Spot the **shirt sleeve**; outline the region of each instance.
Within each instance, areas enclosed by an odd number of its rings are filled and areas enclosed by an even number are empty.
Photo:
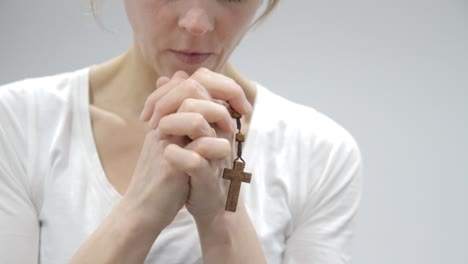
[[[339,143],[322,144],[314,147],[327,149],[321,152],[320,165],[309,160],[316,159],[308,156],[309,161],[308,178],[319,171],[319,180],[306,182],[308,191],[296,213],[293,230],[288,238],[284,258],[284,263],[289,264],[313,263],[318,264],[338,264],[351,263],[351,244],[354,221],[360,200],[361,190],[362,167],[360,150],[351,135],[346,133],[345,138],[338,139]],[[311,155],[317,155],[316,151]]]
[[[22,94],[5,86],[0,88],[0,263],[23,263],[27,264],[38,263],[39,231],[39,226],[37,214],[35,207],[30,198],[27,173],[27,167],[26,130],[25,132],[26,114],[25,105],[20,103],[25,98],[21,98]]]

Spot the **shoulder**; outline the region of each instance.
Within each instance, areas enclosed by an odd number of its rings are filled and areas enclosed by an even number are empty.
[[[68,72],[47,76],[25,79],[10,83],[0,86],[0,120],[8,129],[14,135],[19,133],[25,139],[31,140],[30,135],[26,137],[27,132],[36,134],[42,131],[50,130],[50,128],[54,122],[61,122],[66,114],[72,112],[77,101],[77,96],[82,96],[86,93],[77,93],[84,90],[78,86],[87,86],[88,74],[88,68],[83,68],[72,72]]]
[[[0,180],[19,181],[21,188],[25,190],[25,196],[29,197],[37,210],[42,207],[42,187],[45,175],[41,169],[46,165],[49,155],[44,155],[58,135],[57,131],[69,131],[68,126],[65,130],[60,128],[67,124],[69,119],[66,115],[73,110],[74,93],[76,82],[86,76],[86,71],[78,70],[78,71],[21,80],[0,86],[0,143],[0,165],[9,166],[3,171],[9,171],[8,175],[3,173],[0,167]]]
[[[0,86],[0,103],[3,103],[7,101],[14,100],[18,103],[18,100],[23,101],[28,96],[40,95],[45,96],[60,96],[67,92],[67,88],[71,87],[73,83],[77,78],[86,76],[88,68],[84,68],[75,71],[59,73],[58,74],[39,77],[29,78],[5,84]]]
[[[334,120],[325,114],[312,107],[298,104],[272,92],[261,85],[257,85],[257,96],[255,105],[258,107],[258,114],[255,118],[255,122],[260,122],[261,127],[275,133],[277,136],[288,137],[289,141],[295,139],[298,143],[295,147],[307,147],[312,151],[320,150],[329,152],[336,148],[340,148],[343,153],[352,152],[356,155],[360,156],[358,144],[350,132]]]
[[[22,120],[29,120],[30,122],[41,121],[48,122],[60,112],[66,112],[74,104],[75,96],[78,86],[82,82],[87,81],[87,68],[70,72],[60,73],[54,75],[25,79],[10,83],[0,86],[0,119],[8,123],[12,123],[15,119]]]
[[[275,169],[283,172],[275,178],[285,183],[287,187],[288,204],[296,227],[320,215],[327,219],[333,214],[337,215],[349,212],[353,216],[360,199],[362,179],[362,159],[360,149],[357,142],[350,132],[330,117],[314,108],[298,104],[273,93],[260,85],[258,93],[257,115],[253,117],[252,122],[257,121],[255,134],[260,134],[254,137],[266,146],[265,155],[269,155],[275,161],[270,164],[280,163]],[[258,144],[259,149],[262,144]],[[271,153],[275,153],[274,157]]]

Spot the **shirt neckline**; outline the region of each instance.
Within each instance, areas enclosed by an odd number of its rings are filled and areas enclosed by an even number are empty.
[[[78,74],[76,90],[78,94],[76,98],[79,109],[77,112],[79,115],[80,125],[82,133],[82,138],[86,152],[86,155],[93,171],[94,172],[89,174],[90,180],[97,182],[102,192],[111,203],[116,201],[122,198],[122,196],[109,181],[106,175],[99,156],[93,132],[90,108],[89,88],[89,79],[90,67],[87,67]]]

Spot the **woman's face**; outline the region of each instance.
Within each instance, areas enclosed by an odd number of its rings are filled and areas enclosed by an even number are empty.
[[[136,46],[140,51],[144,61],[160,76],[170,76],[178,70],[184,70],[190,74],[200,67],[205,67],[214,71],[220,71],[234,49],[247,31],[257,10],[261,6],[262,0],[125,0],[125,6],[128,18],[133,30]]]

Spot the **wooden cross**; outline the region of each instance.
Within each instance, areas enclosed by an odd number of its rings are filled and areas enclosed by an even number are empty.
[[[236,160],[234,163],[233,169],[229,169],[225,168],[223,174],[223,178],[231,181],[228,194],[225,210],[227,211],[236,212],[237,204],[241,186],[241,182],[250,183],[252,174],[250,173],[246,173],[242,170],[244,170],[245,164]]]

